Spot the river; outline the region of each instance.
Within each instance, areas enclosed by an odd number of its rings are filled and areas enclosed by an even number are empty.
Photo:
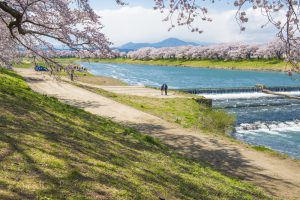
[[[300,159],[300,100],[293,100],[260,93],[246,93],[214,94],[200,94],[213,99],[213,106],[224,109],[237,116],[237,120],[235,130],[232,134],[233,137],[253,145],[265,146],[272,149],[290,156],[296,158]],[[121,80],[131,85],[141,85],[158,87],[164,82],[168,84],[170,88],[176,89],[195,88],[223,88],[252,87],[257,84],[261,84],[269,86],[300,86],[300,76],[296,75],[289,77],[285,73],[275,72],[264,72],[252,71],[230,70],[201,68],[181,67],[154,66],[122,64],[94,63],[80,62],[81,65],[87,67],[92,74],[111,77]],[[300,91],[292,92],[295,95],[300,95]]]

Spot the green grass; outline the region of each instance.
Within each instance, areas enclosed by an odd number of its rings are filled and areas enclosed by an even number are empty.
[[[79,61],[96,62],[121,63],[133,64],[154,65],[177,66],[201,67],[221,68],[226,69],[230,69],[253,70],[260,70],[281,71],[289,69],[289,65],[282,60],[272,59],[264,59],[256,60],[258,59],[244,60],[231,61],[217,60],[197,60],[175,59],[170,59],[148,60],[138,60],[123,58],[116,58],[114,59],[82,59]],[[75,61],[74,57],[71,61]],[[63,60],[65,59],[60,59]]]
[[[258,151],[264,152],[269,151],[270,151],[270,149],[264,146],[252,146],[252,148]]]
[[[30,59],[26,59],[24,58],[21,62],[17,63],[15,63],[12,65],[16,68],[33,68],[35,67],[33,61]]]
[[[289,158],[289,156],[285,154],[283,154],[279,152],[273,150],[267,147],[263,146],[251,146],[251,148],[257,151],[262,152],[268,153],[268,154],[280,157],[281,158]],[[300,161],[296,159],[292,159],[295,160],[297,162],[298,162]]]
[[[120,125],[111,121],[88,113],[80,109],[61,103],[57,99],[41,95],[31,91],[22,78],[12,72],[1,70],[0,77],[0,199],[135,199],[158,199],[162,197],[169,199],[264,199],[268,198],[264,193],[252,185],[225,176],[201,163],[186,159],[172,152],[157,140],[149,136],[141,134],[132,129]]]
[[[224,134],[232,130],[235,120],[235,116],[229,114],[222,110],[210,108],[203,104],[198,104],[194,98],[155,98],[147,97],[124,95],[112,93],[104,90],[81,85],[77,84],[79,86],[101,95],[108,97],[114,100],[159,117],[168,121],[182,125],[185,128],[193,128],[200,129],[207,132],[214,133],[220,133]],[[192,95],[187,95],[189,97]]]

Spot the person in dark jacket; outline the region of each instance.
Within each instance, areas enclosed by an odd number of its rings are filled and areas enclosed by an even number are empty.
[[[160,88],[161,90],[161,95],[163,95],[164,88],[164,84],[160,86],[162,87]]]
[[[167,95],[168,89],[168,87],[166,83],[164,83],[161,87],[161,94],[162,96],[164,92],[166,96]]]
[[[165,95],[167,95],[168,91],[168,86],[165,82],[164,92],[165,90]]]

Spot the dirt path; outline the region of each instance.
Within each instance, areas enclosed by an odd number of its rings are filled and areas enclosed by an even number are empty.
[[[24,76],[33,90],[47,95],[54,96],[68,103],[79,107],[94,114],[112,118],[116,121],[122,122],[134,127],[141,131],[159,138],[165,143],[184,155],[197,159],[203,162],[209,163],[215,168],[226,174],[251,182],[261,187],[271,194],[284,199],[300,199],[300,163],[287,159],[280,158],[252,150],[245,145],[236,144],[226,139],[212,137],[208,135],[200,134],[167,122],[159,118],[119,103],[107,98],[66,83],[59,83],[48,77],[43,78],[40,74],[28,69],[17,69],[18,73]]]

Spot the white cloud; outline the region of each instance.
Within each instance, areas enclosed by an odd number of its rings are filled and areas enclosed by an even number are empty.
[[[116,46],[132,41],[133,42],[155,42],[170,37],[174,37],[189,41],[208,42],[216,43],[223,42],[234,42],[238,41],[253,42],[265,42],[270,40],[275,37],[276,31],[271,24],[265,28],[261,29],[260,26],[266,23],[266,18],[261,15],[259,11],[254,11],[252,10],[248,12],[249,22],[247,23],[245,32],[240,32],[239,27],[234,17],[237,11],[233,10],[228,10],[224,11],[210,10],[210,15],[213,19],[212,23],[197,22],[200,28],[204,30],[203,34],[192,33],[185,27],[178,27],[169,32],[170,22],[162,22],[163,16],[158,12],[151,9],[140,7],[123,7],[117,10],[101,10],[96,12],[102,17],[102,22],[105,27],[103,31]]]

